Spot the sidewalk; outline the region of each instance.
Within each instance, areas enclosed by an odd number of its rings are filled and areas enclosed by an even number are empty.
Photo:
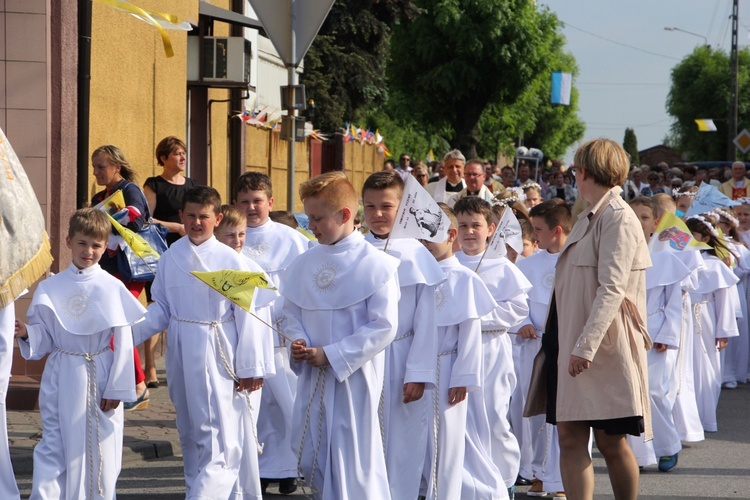
[[[123,451],[123,467],[130,463],[156,458],[161,458],[182,454],[175,422],[175,410],[170,400],[165,382],[164,357],[157,357],[156,363],[161,387],[150,390],[150,401],[148,409],[125,412],[125,419]],[[41,440],[41,419],[38,411],[7,411],[7,420],[11,458],[15,474],[31,474],[33,462],[33,448]]]

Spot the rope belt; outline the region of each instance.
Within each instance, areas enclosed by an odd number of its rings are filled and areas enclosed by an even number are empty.
[[[393,342],[396,342],[410,337],[414,335],[414,332],[412,331],[408,331],[408,332],[394,339]]]
[[[175,321],[209,326],[209,329],[213,331],[218,352],[225,370],[234,381],[238,384],[240,381],[228,360],[224,350],[221,336],[219,330],[219,325],[233,321],[235,316],[231,316],[225,319],[213,321],[205,321],[181,318],[172,316]],[[257,435],[257,422],[252,421],[254,410],[250,399],[250,395],[246,390],[239,393],[244,397],[250,414],[250,418],[252,425],[253,436],[256,443],[257,451],[259,455],[263,453],[263,444],[259,442]]]
[[[682,312],[680,336],[680,346],[678,352],[677,371],[678,369],[678,384],[677,394],[678,396],[681,392],[684,376],[685,363],[684,354],[687,330],[687,322],[689,311],[689,293],[682,289]]]
[[[654,311],[647,314],[648,317],[651,317],[657,314],[662,313],[665,309],[665,307],[661,306],[663,307],[660,307]]]
[[[309,482],[305,480],[314,494],[315,493],[314,482],[314,477],[317,465],[317,461],[322,441],[322,426],[325,415],[324,404],[324,399],[326,380],[326,367],[317,368],[317,375],[315,385],[306,408],[305,420],[298,452],[297,461],[297,468],[298,478],[303,478],[304,476],[301,470],[301,464],[304,444],[309,427],[311,416],[311,409],[316,394],[320,387],[319,396],[318,437],[314,449],[312,467]]]
[[[94,485],[93,481],[94,471],[94,465],[92,435],[92,419],[95,423],[95,428],[98,454],[99,460],[96,484],[99,497],[103,494],[101,481],[102,471],[102,456],[100,432],[100,427],[97,410],[98,408],[96,362],[95,364],[94,357],[112,349],[108,346],[94,353],[82,353],[67,351],[57,347],[55,350],[63,354],[85,358],[86,362],[87,378],[87,389],[86,402],[87,412],[86,417],[87,439],[87,459],[89,467],[89,497],[94,499]]]
[[[440,412],[439,395],[440,387],[441,357],[457,354],[457,349],[438,353],[436,371],[436,379],[435,388],[433,391],[433,427],[434,439],[433,438],[434,453],[432,467],[433,493],[435,498],[438,498],[438,487],[437,483],[438,465],[438,445],[439,441],[438,436],[440,428]]]
[[[702,301],[693,303],[694,323],[694,328],[697,334],[701,339],[699,343],[704,353],[708,353],[702,339],[703,327],[700,317],[701,309],[711,301]]]
[[[507,327],[506,329],[485,330],[482,330],[481,333],[484,334],[504,334],[508,332],[508,331]]]

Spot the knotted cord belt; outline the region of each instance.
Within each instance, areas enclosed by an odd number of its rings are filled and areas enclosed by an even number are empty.
[[[207,325],[214,332],[217,349],[223,365],[228,374],[235,382],[239,384],[240,380],[235,373],[225,354],[218,325],[230,322],[234,320],[234,315],[222,320],[212,321],[205,321],[188,319],[171,316],[175,321],[194,324]],[[257,423],[252,421],[253,413],[254,410],[250,399],[250,395],[246,390],[239,393],[245,398],[248,409],[250,413],[250,418],[253,436],[256,443],[257,451],[259,455],[263,453],[263,444],[259,442],[257,435]]]
[[[380,395],[378,410],[379,425],[380,427],[383,450],[384,456],[386,453],[386,434],[384,420],[385,392],[385,379],[384,381],[383,388]],[[393,343],[413,336],[414,334],[413,330],[411,330],[400,336],[395,338],[392,342]]]
[[[322,439],[322,426],[325,415],[324,404],[324,399],[326,380],[326,367],[317,368],[317,376],[315,385],[306,408],[305,420],[298,452],[297,468],[298,478],[304,477],[301,470],[301,464],[305,438],[309,427],[311,415],[311,407],[320,386],[319,406],[318,435],[317,442],[314,447],[314,453],[309,483],[305,477],[305,482],[307,483],[314,494],[315,490],[313,481],[317,465],[317,461]]]
[[[433,429],[434,437],[433,441],[434,451],[432,467],[433,493],[435,498],[438,498],[437,472],[438,466],[438,452],[440,421],[440,388],[441,358],[447,356],[458,353],[457,349],[438,353],[436,371],[436,383],[433,392]]]
[[[85,358],[86,362],[87,380],[87,389],[86,402],[87,412],[86,416],[87,440],[87,460],[89,467],[89,497],[94,499],[94,485],[93,481],[94,471],[94,463],[92,437],[92,420],[95,421],[95,426],[97,446],[97,450],[99,459],[96,484],[99,497],[103,494],[101,481],[102,471],[102,456],[99,419],[97,410],[98,408],[97,399],[97,372],[94,357],[112,349],[108,346],[94,353],[82,353],[67,351],[57,347],[55,350],[63,354]]]

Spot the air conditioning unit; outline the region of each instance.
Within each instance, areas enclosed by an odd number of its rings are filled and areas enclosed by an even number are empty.
[[[249,83],[252,53],[251,44],[248,40],[242,37],[204,37],[201,48],[201,38],[196,36],[188,36],[188,81],[223,82],[240,82]]]

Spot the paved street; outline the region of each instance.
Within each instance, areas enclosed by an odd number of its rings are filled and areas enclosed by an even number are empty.
[[[750,498],[750,385],[741,385],[737,390],[723,390],[719,407],[719,432],[708,435],[704,442],[687,445],[680,455],[678,467],[671,473],[659,473],[655,466],[645,469],[641,476],[641,498],[665,499],[672,498]],[[147,410],[126,413],[126,419],[123,470],[118,485],[118,498],[131,499],[174,499],[185,498],[179,444],[174,426],[174,411],[169,400],[166,387],[163,383],[160,388],[151,390],[151,403]],[[22,412],[10,411],[8,415],[11,449],[17,478],[24,497],[29,497],[31,482],[31,452],[40,435],[38,412]],[[595,449],[596,498],[607,498],[612,496],[603,460]],[[277,491],[272,487],[267,498],[299,498],[301,493],[286,497],[271,492]],[[525,498],[525,488],[518,488],[517,498]],[[162,370],[159,378],[165,378]]]

